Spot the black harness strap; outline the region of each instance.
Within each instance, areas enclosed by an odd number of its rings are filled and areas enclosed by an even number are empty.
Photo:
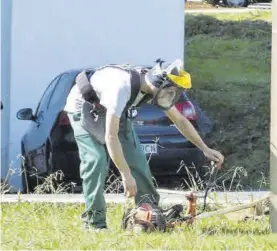
[[[81,93],[84,100],[88,101],[99,102],[99,99],[95,91],[89,81],[89,76],[93,75],[92,74],[91,72],[83,71],[77,75],[75,81]]]
[[[128,108],[133,104],[140,90],[141,86],[141,84],[140,73],[135,70],[131,70],[131,96],[129,100],[126,105]]]
[[[76,77],[75,81],[81,93],[84,100],[90,102],[88,103],[98,104],[99,106],[100,101],[94,89],[90,83],[90,78],[97,70],[101,70],[108,67],[112,68],[116,68],[127,72],[130,74],[131,90],[131,95],[124,109],[122,114],[127,114],[125,115],[132,119],[132,111],[129,111],[135,108],[132,105],[137,97],[141,87],[141,70],[137,69],[136,68],[135,66],[127,65],[106,65],[93,70],[88,71],[83,71],[79,73]],[[138,106],[137,104],[136,107]]]

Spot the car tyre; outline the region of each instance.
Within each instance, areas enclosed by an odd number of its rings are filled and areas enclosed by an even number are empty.
[[[33,193],[35,190],[36,184],[36,180],[34,177],[30,177],[30,169],[31,165],[29,164],[27,156],[23,147],[22,148],[22,156],[21,165],[22,175],[21,173],[22,185],[23,189],[22,190],[23,193]]]
[[[104,189],[106,193],[123,193],[124,191],[121,179],[121,176],[119,172],[113,163],[109,165],[109,170],[106,178],[105,185]]]
[[[56,177],[52,179],[52,184],[54,191],[48,190],[50,191],[45,191],[48,193],[55,192],[58,188],[59,186],[63,186],[63,188],[65,191],[66,192],[70,192],[71,190],[69,183],[66,180],[68,179],[62,171],[59,171],[57,167],[61,166],[58,164],[60,163],[55,163],[55,161],[53,157],[54,156],[53,152],[53,148],[50,140],[48,140],[46,146],[46,152],[45,156],[46,158],[45,160],[47,173],[46,174],[47,176],[57,173],[57,176],[53,176]]]
[[[49,176],[54,174],[56,170],[54,170],[53,155],[53,150],[52,146],[50,142],[50,140],[48,140],[46,145],[45,154],[46,152],[45,157],[47,159],[45,159],[47,174],[46,176],[50,177]],[[54,190],[56,190],[59,184],[59,182],[55,179],[51,180]],[[46,193],[50,193],[54,191],[51,191],[46,188]]]
[[[49,140],[48,140],[46,144],[45,155],[45,159],[46,157],[45,161],[46,165],[47,175],[51,175],[54,172],[53,167],[53,152],[51,144]]]

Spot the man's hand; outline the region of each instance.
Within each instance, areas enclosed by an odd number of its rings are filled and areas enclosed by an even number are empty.
[[[203,152],[205,156],[206,157],[211,160],[216,162],[219,169],[220,169],[222,164],[224,160],[224,156],[219,152],[213,149],[207,147],[207,148],[204,149]]]
[[[213,161],[217,162],[218,168],[221,168],[222,162],[223,164],[224,159],[223,155],[219,152],[208,147],[207,146],[201,138],[200,136],[188,119],[183,116],[177,109],[174,105],[172,108],[165,112],[166,114],[177,127],[178,129],[182,134],[184,136],[201,150],[207,158]]]
[[[122,178],[124,189],[124,195],[128,197],[134,197],[136,195],[137,191],[137,187],[136,182],[132,175],[131,174],[131,173],[127,174],[122,174]]]

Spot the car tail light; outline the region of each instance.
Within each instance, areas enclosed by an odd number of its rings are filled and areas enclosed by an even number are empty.
[[[62,111],[60,114],[58,121],[58,125],[61,126],[71,125],[70,124],[70,122],[66,112]]]
[[[189,120],[197,120],[197,115],[193,104],[189,101],[186,101],[178,103],[175,105],[179,112],[180,112]]]

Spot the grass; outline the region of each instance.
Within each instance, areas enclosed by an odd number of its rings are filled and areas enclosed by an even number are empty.
[[[248,44],[240,39],[211,38],[207,40],[197,37],[189,41],[189,47],[187,65],[191,70],[194,83],[194,88],[200,88],[205,87],[205,90],[220,91],[248,91],[252,88],[256,88],[263,87],[270,82],[269,63],[268,51],[261,50],[257,50],[257,48],[263,48],[265,41],[253,41]],[[198,50],[200,46],[203,50]],[[198,69],[196,73],[193,69]]]
[[[220,90],[241,92],[246,90],[269,86],[270,78],[271,44],[271,23],[264,21],[271,18],[271,14],[263,12],[252,17],[253,14],[218,14],[213,16],[207,15],[192,15],[187,18],[186,39],[186,67],[191,72],[193,81],[193,88],[205,88],[205,90]]]
[[[255,21],[260,20],[270,22],[272,21],[272,13],[271,11],[267,11],[253,10],[254,11],[243,13],[227,13],[229,14],[223,13],[211,14],[209,15],[219,20],[228,21],[233,21],[237,22],[242,21]]]
[[[40,249],[63,250],[145,250],[153,249],[170,250],[224,250],[228,249],[245,250],[272,250],[277,249],[277,234],[270,234],[270,226],[268,216],[259,221],[250,220],[245,222],[230,221],[225,217],[217,217],[200,220],[190,227],[184,225],[166,233],[155,233],[134,235],[134,233],[122,231],[120,225],[123,212],[123,207],[120,205],[110,204],[108,208],[108,224],[110,229],[102,232],[89,232],[82,229],[81,220],[78,218],[85,208],[82,204],[74,205],[42,204],[34,203],[19,203],[15,204],[2,204],[2,215],[1,219],[2,233],[2,250]]]
[[[224,171],[236,166],[243,166],[249,174],[241,181],[245,189],[255,189],[262,175],[269,181],[269,129],[270,107],[271,38],[271,25],[272,13],[267,11],[254,11],[253,13],[219,14],[186,14],[186,33],[185,62],[186,70],[191,73],[193,87],[189,93],[192,98],[196,100],[209,116],[214,123],[213,132],[204,139],[212,147],[221,151],[225,156]]]

